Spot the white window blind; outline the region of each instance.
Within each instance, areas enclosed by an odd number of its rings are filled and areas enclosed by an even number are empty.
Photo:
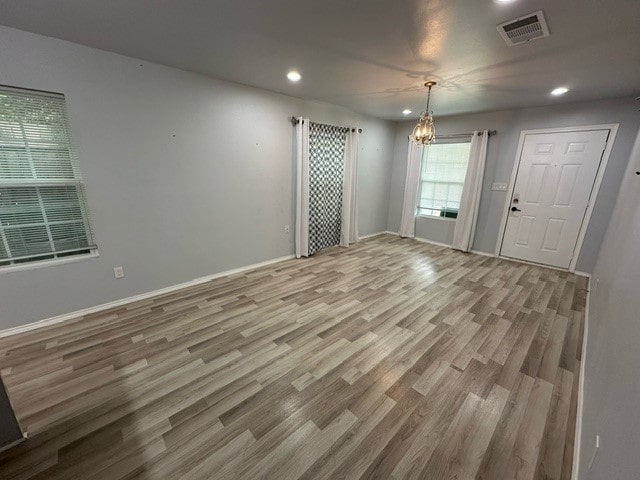
[[[0,266],[88,253],[96,248],[93,236],[78,160],[71,144],[64,96],[0,87]]]
[[[420,192],[418,206],[418,214],[423,215],[457,218],[470,152],[470,142],[436,144],[429,145],[424,151],[422,165]]]

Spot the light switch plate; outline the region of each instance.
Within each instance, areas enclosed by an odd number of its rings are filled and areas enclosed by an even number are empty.
[[[123,278],[124,276],[123,266],[117,266],[113,268],[114,272],[114,277],[118,279],[119,278]]]
[[[506,183],[498,182],[494,182],[491,187],[491,190],[494,191],[507,191],[508,184]]]

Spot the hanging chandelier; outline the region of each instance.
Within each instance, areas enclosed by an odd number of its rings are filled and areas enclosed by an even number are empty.
[[[432,114],[429,109],[431,90],[437,83],[433,81],[425,82],[425,86],[428,87],[428,92],[426,110],[421,115],[419,120],[414,128],[412,135],[412,138],[415,143],[419,145],[430,145],[435,139],[435,128]]]

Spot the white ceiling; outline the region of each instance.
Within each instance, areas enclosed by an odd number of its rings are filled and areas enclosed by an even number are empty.
[[[506,5],[490,0],[7,0],[0,0],[0,20],[1,24],[163,64],[295,96],[329,102],[383,118],[400,119],[403,108],[411,108],[416,114],[425,106],[424,80],[435,79],[439,84],[433,92],[432,106],[436,115],[489,110],[638,94],[640,89],[640,0],[516,0]],[[496,31],[496,24],[540,9],[544,10],[552,36],[509,48]],[[560,98],[551,98],[548,91],[560,85],[571,87],[571,92]],[[302,73],[303,81],[291,84],[284,75],[293,67]]]

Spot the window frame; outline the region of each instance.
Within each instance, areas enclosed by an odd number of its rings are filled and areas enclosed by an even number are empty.
[[[418,192],[418,198],[416,210],[416,216],[423,218],[434,219],[452,222],[456,222],[459,211],[457,211],[455,217],[449,217],[441,215],[435,215],[421,212],[421,210],[435,210],[425,207],[421,207],[420,203],[422,196],[422,190],[425,183],[436,183],[448,185],[448,186],[454,184],[464,187],[464,181],[460,182],[450,181],[426,180],[423,179],[423,174],[425,167],[425,163],[427,160],[428,149],[430,146],[424,148],[422,155],[421,164],[419,185]],[[435,142],[432,145],[468,144],[470,149],[471,138],[467,139],[456,138],[456,140]],[[468,168],[468,159],[466,167]]]
[[[30,98],[39,97],[50,97],[58,100],[58,113],[62,115],[62,125],[52,132],[59,136],[62,131],[64,141],[56,144],[55,138],[40,145],[29,140],[26,131],[29,126],[46,125],[46,123],[29,123],[27,116],[18,117],[19,127],[23,140],[23,144],[11,145],[11,136],[6,137],[5,145],[0,145],[0,150],[9,151],[14,148],[18,154],[23,153],[28,162],[28,168],[32,176],[25,178],[20,177],[14,178],[11,174],[11,169],[7,170],[9,177],[0,183],[0,188],[9,190],[15,189],[17,195],[36,200],[38,214],[42,217],[41,221],[18,222],[14,225],[6,224],[0,228],[0,241],[5,252],[10,256],[11,248],[7,233],[13,229],[18,230],[31,227],[44,228],[52,251],[4,258],[0,258],[0,273],[32,269],[74,262],[99,256],[89,209],[84,180],[81,174],[79,163],[71,135],[66,99],[63,94],[0,85],[0,93],[26,96]],[[74,195],[77,199],[78,218],[64,217],[53,220],[49,218],[51,212],[46,207],[56,206],[56,201],[45,202],[43,190],[52,187],[66,187],[75,191]],[[54,238],[55,226],[70,226],[75,225],[84,231],[87,246],[74,248],[56,250],[56,242],[61,240]],[[37,149],[40,154],[53,153],[56,160],[52,162],[55,168],[69,168],[70,177],[54,175],[51,179],[47,174],[43,177],[39,175],[33,153]],[[68,155],[68,166],[57,159]],[[71,208],[76,208],[73,198]],[[57,202],[65,203],[64,197]],[[48,194],[56,195],[55,191]],[[67,193],[63,191],[57,195]]]
[[[13,272],[37,269],[58,265],[73,263],[90,259],[97,258],[100,256],[98,249],[97,248],[88,251],[87,253],[79,253],[75,255],[72,255],[49,259],[37,260],[21,263],[0,266],[0,275]]]

